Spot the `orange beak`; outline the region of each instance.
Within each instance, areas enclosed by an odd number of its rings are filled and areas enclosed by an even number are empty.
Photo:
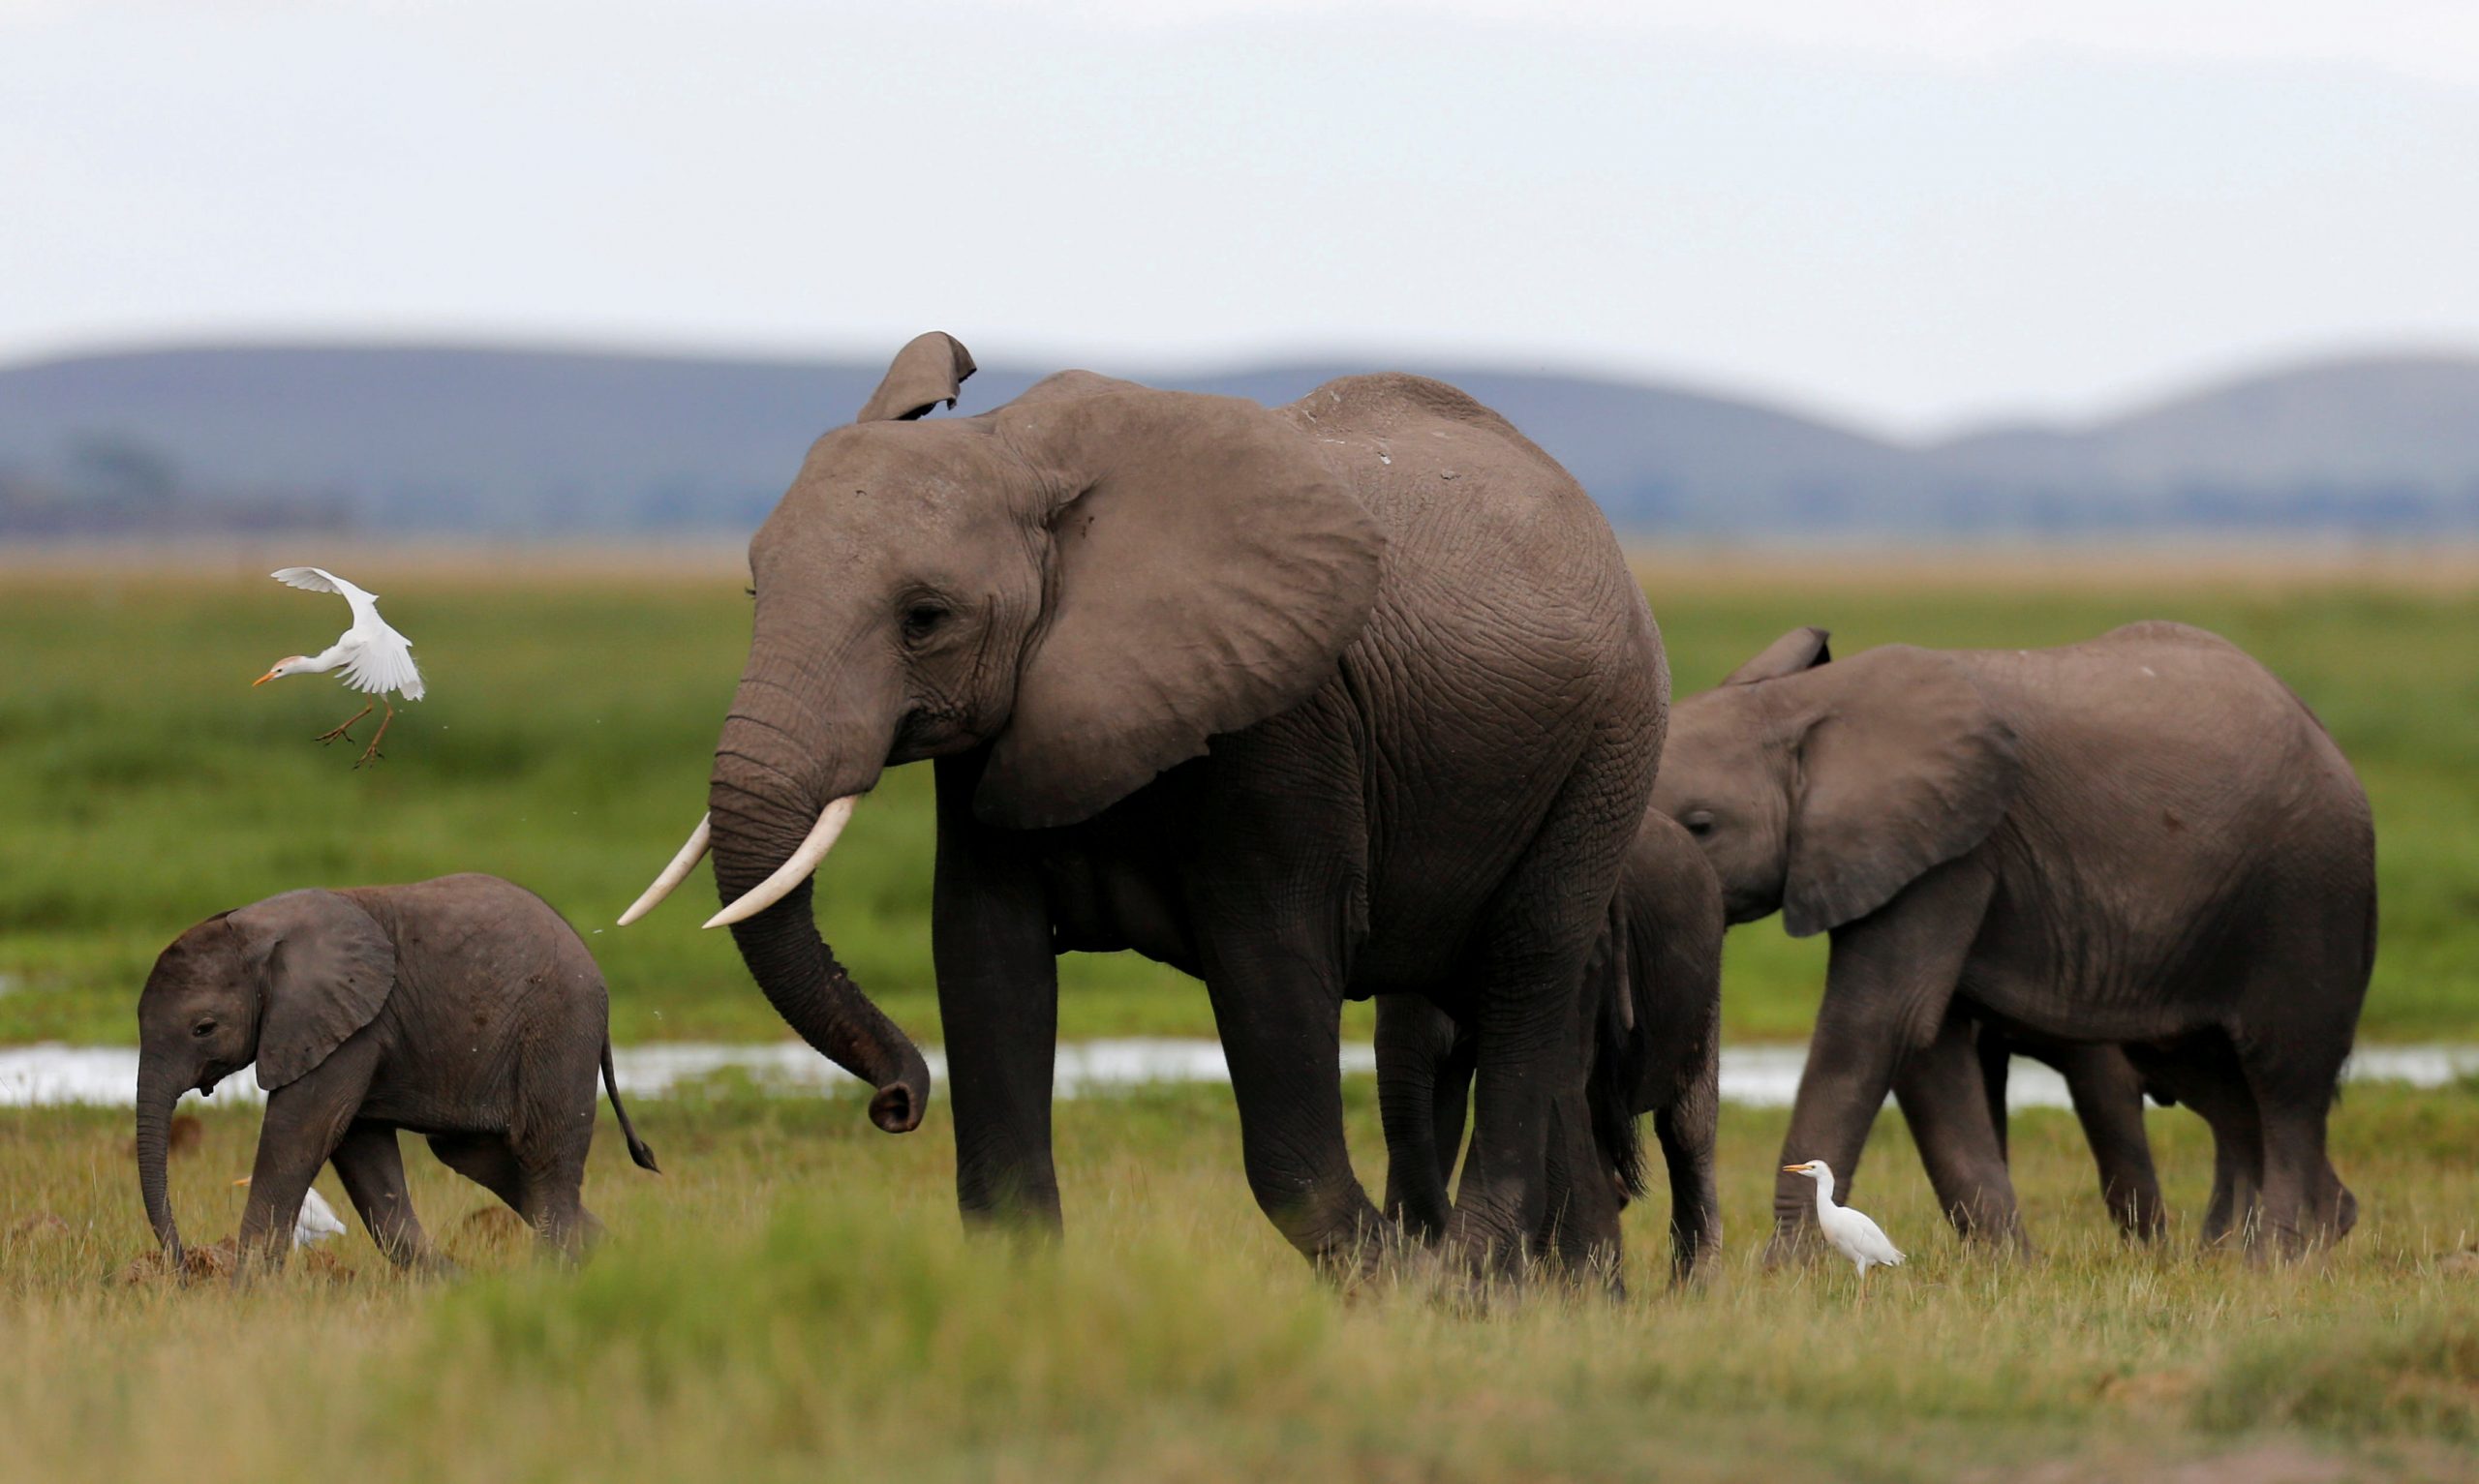
[[[1798,1166],[1787,1166],[1782,1167],[1783,1172],[1804,1172],[1807,1166],[1803,1165]]]
[[[253,686],[260,685],[278,677],[275,670],[271,670],[252,682]]]
[[[252,1176],[244,1176],[232,1182],[235,1187],[244,1187],[249,1186],[252,1182]]]

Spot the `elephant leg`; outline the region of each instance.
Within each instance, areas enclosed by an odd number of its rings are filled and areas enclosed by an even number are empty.
[[[1459,1142],[1469,1080],[1468,1038],[1459,1038],[1452,1018],[1425,998],[1406,993],[1378,996],[1376,1045],[1381,1118],[1389,1156],[1384,1210],[1411,1236],[1426,1244],[1444,1236],[1451,1208],[1449,1184]]]
[[[1842,1190],[1852,1189],[1868,1134],[1905,1052],[1936,1042],[1996,882],[1992,871],[1970,856],[1926,872],[1879,911],[1834,930],[1824,995],[1779,1164],[1786,1166],[1822,1159],[1835,1172]],[[1814,1226],[1815,1188],[1803,1175],[1776,1175],[1773,1235],[1767,1247],[1767,1262],[1778,1262],[1803,1248]],[[1985,1093],[1975,1084],[1970,1096],[1985,1108]]]
[[[2105,1204],[2122,1236],[2148,1243],[2158,1238],[2165,1227],[2165,1213],[2145,1124],[2142,1079],[2123,1050],[2111,1045],[2070,1045],[2058,1048],[2049,1058],[2066,1078],[2070,1100],[2097,1166]]]
[[[580,1202],[583,1158],[566,1152],[520,1151],[509,1138],[495,1135],[431,1136],[428,1143],[441,1162],[497,1196],[535,1230],[537,1245],[543,1252],[572,1257],[581,1255],[587,1234],[600,1226]]]
[[[1339,977],[1266,944],[1245,941],[1209,948],[1207,981],[1239,1110],[1246,1176],[1261,1208],[1290,1243],[1321,1270],[1348,1282],[1359,1275],[1386,1225],[1353,1172],[1344,1137],[1339,1068]]]
[[[535,1231],[538,1247],[547,1254],[574,1258],[605,1229],[602,1223],[580,1200],[585,1158],[582,1150],[542,1154],[529,1160],[507,1138],[493,1135],[430,1136],[428,1142],[435,1156],[444,1165],[495,1195]]]
[[[587,1139],[569,1138],[510,1146],[522,1173],[525,1200],[519,1211],[536,1229],[542,1252],[573,1261],[583,1257],[588,1244],[603,1230],[602,1225],[582,1203],[582,1188],[589,1145]],[[591,1114],[586,1127],[590,1137]]]
[[[2008,1104],[2007,1097],[2014,1047],[2006,1035],[1981,1024],[1974,1038],[1986,1103],[1994,1130],[2000,1159],[2010,1163]]]
[[[948,1067],[946,1089],[954,1112],[959,1207],[969,1225],[1017,1225],[1056,1233],[1063,1221],[1053,1161],[1052,1105],[1056,1036],[1056,967],[1047,897],[1038,866],[1010,833],[982,827],[971,814],[982,761],[977,755],[936,762],[938,833],[933,895],[933,950]]]
[[[413,1208],[405,1178],[395,1127],[358,1119],[351,1125],[329,1159],[351,1200],[380,1251],[398,1268],[436,1269],[446,1265],[431,1244]]]
[[[433,1135],[426,1141],[441,1163],[492,1193],[512,1210],[524,1215],[526,1207],[524,1177],[514,1152],[502,1136],[490,1135]]]
[[[2253,1098],[2228,1040],[2215,1035],[2168,1051],[2130,1051],[2139,1073],[2161,1088],[2166,1096],[2193,1109],[2212,1128],[2215,1143],[2215,1182],[2200,1231],[2204,1246],[2220,1245],[2234,1233],[2249,1241],[2256,1216],[2262,1169],[2262,1141]]]
[[[1715,1165],[1715,1148],[1718,1131],[1718,1070],[1698,1074],[1669,1105],[1654,1111],[1655,1131],[1668,1171],[1670,1198],[1669,1226],[1672,1248],[1672,1280],[1675,1285],[1696,1278],[1720,1250],[1723,1232]]]
[[[2314,1054],[2285,1055],[2267,1048],[2251,1048],[2241,1053],[2262,1135],[2261,1228],[2280,1257],[2296,1257],[2311,1248],[2338,1240],[2341,1229],[2341,1196],[2344,1194],[2325,1152],[2327,1114],[2338,1079],[2339,1061]]]
[[[256,1268],[282,1269],[290,1251],[300,1205],[316,1175],[344,1139],[365,1096],[380,1057],[375,1038],[365,1034],[351,1038],[306,1074],[269,1093],[237,1242],[236,1284],[245,1283]]]
[[[1479,946],[1470,1023],[1476,1035],[1473,1131],[1450,1226],[1450,1244],[1475,1266],[1506,1268],[1520,1263],[1546,1225],[1553,1103],[1571,1098],[1575,1121],[1589,1130],[1584,1088],[1591,1061],[1583,1003],[1587,968],[1606,932],[1622,862],[1641,817],[1638,803],[1621,820],[1609,816],[1612,798],[1637,799],[1635,763],[1613,747],[1586,754],[1571,772],[1530,845],[1502,881],[1474,936]]]
[[[2260,1136],[2250,1108],[2244,1121],[2244,1134],[2234,1135],[2215,1129],[2215,1173],[2200,1238],[2206,1246],[2219,1246],[2234,1233],[2249,1241],[2258,1214],[2260,1192]]]
[[[2031,1246],[2022,1225],[1998,1130],[2003,1121],[2002,1105],[1992,1109],[1980,1053],[1983,1036],[1973,1018],[1947,1015],[1932,1044],[1903,1056],[1893,1080],[1893,1092],[1913,1136],[1941,1205],[1959,1234],[2028,1252]]]
[[[1554,1256],[1567,1276],[1577,1280],[1600,1279],[1614,1295],[1624,1293],[1620,1271],[1622,1193],[1593,1135],[1591,1113],[1581,1086],[1562,1092],[1552,1100],[1547,1221],[1533,1242],[1536,1253]]]

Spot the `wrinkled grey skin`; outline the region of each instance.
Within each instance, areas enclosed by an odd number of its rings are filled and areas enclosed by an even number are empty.
[[[1616,1273],[1619,1213],[1644,1190],[1637,1117],[1650,1112],[1668,1174],[1673,1282],[1686,1282],[1719,1251],[1722,1230],[1713,1162],[1717,1128],[1721,954],[1725,925],[1720,884],[1692,838],[1668,815],[1645,814],[1587,973],[1580,1008],[1587,1070],[1582,1098],[1557,1102],[1548,1230],[1536,1236],[1535,1247],[1556,1252],[1570,1268]],[[1461,1139],[1477,1039],[1420,997],[1388,995],[1378,1001],[1377,1045],[1380,1101],[1390,1161],[1385,1211],[1420,1240],[1434,1241],[1445,1233],[1449,1211],[1448,1183]]]
[[[605,984],[580,938],[540,897],[499,878],[466,873],[410,885],[291,892],[212,917],[187,930],[159,955],[137,1005],[140,1035],[136,1140],[145,1208],[159,1241],[177,1266],[183,1249],[166,1188],[167,1129],[176,1101],[254,1064],[268,1099],[240,1233],[236,1276],[284,1263],[297,1209],[320,1166],[330,1161],[374,1241],[397,1266],[444,1267],[408,1201],[396,1131],[424,1133],[441,1161],[498,1195],[534,1226],[546,1248],[574,1256],[596,1224],[578,1197],[594,1129],[597,1068],[637,1165],[655,1167],[610,1083]]]
[[[2325,1158],[2325,1126],[2371,972],[2376,935],[2372,821],[2364,791],[2320,723],[2279,681],[2224,639],[2180,624],[2149,621],[2051,651],[1934,651],[1894,645],[1830,663],[1822,630],[1790,633],[1716,688],[1677,706],[1655,803],[1697,833],[1721,878],[1733,923],[1782,911],[1792,934],[1832,933],[1831,967],[1783,1163],[1818,1159],[1853,1172],[1871,1119],[1890,1087],[1913,1117],[1939,1198],[1968,1230],[2014,1234],[2020,1222],[1976,1055],[1974,1023],[2058,1044],[2120,1045],[2145,1083],[2203,1113],[2221,1146],[2221,1182],[2207,1232],[2261,1228],[2284,1256],[2346,1232],[2355,1207]],[[1789,1176],[1777,1184],[1775,1252],[1785,1251],[1809,1222],[1810,1191]]]
[[[1483,1027],[1475,1149],[1451,1239],[1477,1261],[1515,1261],[1543,1221],[1552,1093],[1579,1075],[1570,1036],[1578,983],[1650,786],[1666,713],[1667,675],[1651,615],[1600,511],[1567,474],[1502,419],[1443,383],[1398,375],[1341,379],[1282,409],[1064,372],[980,416],[912,420],[956,393],[972,361],[952,338],[933,333],[907,346],[858,423],[824,436],[750,546],[755,622],[750,659],[716,751],[709,799],[715,876],[730,902],[786,863],[828,801],[867,793],[888,766],[935,759],[938,825],[933,940],[953,1096],[960,1203],[968,1217],[1059,1224],[1050,1128],[1058,952],[1134,950],[1205,980],[1230,1064],[1248,1178],[1263,1210],[1313,1262],[1349,1268],[1384,1226],[1345,1155],[1337,1065],[1340,1002],[1384,992],[1423,993]],[[850,981],[819,938],[807,884],[731,930],[750,971],[783,1017],[815,1046],[875,1086],[870,1116],[890,1133],[916,1126],[928,1096],[921,1055]]]

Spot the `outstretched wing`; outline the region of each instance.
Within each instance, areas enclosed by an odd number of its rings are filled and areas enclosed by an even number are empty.
[[[269,575],[290,586],[308,591],[333,592],[346,597],[356,625],[375,619],[376,595],[321,568],[303,566],[279,569]]]
[[[423,699],[424,684],[411,653],[411,645],[404,637],[374,616],[366,630],[358,635],[353,653],[342,669],[346,684],[373,695],[394,690],[411,702]]]
[[[424,693],[422,680],[412,656],[410,642],[379,617],[376,607],[377,595],[320,567],[281,568],[269,575],[291,586],[308,591],[335,592],[346,597],[354,620],[345,638],[352,652],[343,667],[343,681],[352,688],[376,695],[394,690],[409,700],[420,700]]]

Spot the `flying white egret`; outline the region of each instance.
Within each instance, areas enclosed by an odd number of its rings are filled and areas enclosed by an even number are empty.
[[[378,698],[348,721],[316,739],[323,743],[341,737],[350,742],[349,729],[380,705],[387,707],[380,729],[354,766],[358,768],[381,759],[380,743],[395,712],[386,697],[391,690],[410,702],[422,700],[425,688],[411,652],[411,643],[379,616],[374,594],[319,567],[288,567],[269,574],[277,580],[299,589],[339,593],[348,600],[353,621],[336,642],[316,656],[292,655],[280,660],[253,685],[291,675],[326,673],[343,666],[346,685]]]
[[[1783,1166],[1785,1172],[1805,1175],[1816,1183],[1818,1225],[1830,1245],[1855,1262],[1862,1295],[1865,1276],[1871,1266],[1901,1266],[1906,1256],[1895,1247],[1872,1219],[1859,1212],[1837,1204],[1834,1199],[1834,1174],[1825,1163],[1813,1161],[1798,1165]]]
[[[293,1245],[297,1248],[310,1248],[329,1237],[343,1235],[348,1229],[340,1218],[314,1187],[306,1188],[293,1228]],[[232,1183],[240,1187],[250,1186],[252,1177],[245,1176]]]

